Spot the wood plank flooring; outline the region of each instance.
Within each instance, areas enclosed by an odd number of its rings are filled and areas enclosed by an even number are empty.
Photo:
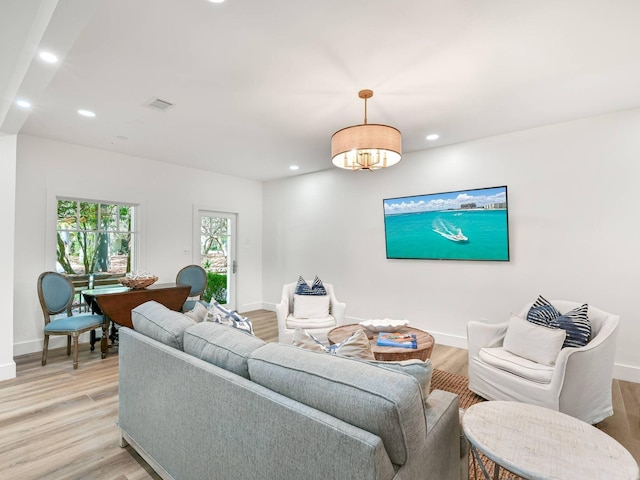
[[[118,364],[117,349],[102,361],[98,349],[91,353],[87,345],[81,345],[79,368],[74,371],[71,360],[64,349],[51,350],[46,367],[40,365],[40,353],[16,357],[17,378],[0,383],[0,480],[18,479],[23,480],[142,480],[159,478],[139,456],[129,447],[123,449],[118,446]],[[613,385],[615,415],[599,424],[600,428],[623,444],[639,462],[640,458],[640,385],[616,380]],[[463,349],[436,345],[431,357],[435,368],[463,375],[467,375],[467,352]],[[277,328],[274,313],[265,310],[244,313],[252,319],[256,335],[267,341],[277,341]]]

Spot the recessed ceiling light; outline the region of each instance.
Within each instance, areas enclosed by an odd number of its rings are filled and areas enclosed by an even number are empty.
[[[86,117],[94,117],[97,115],[93,112],[88,110],[86,110],[81,109],[76,112],[79,114]]]
[[[31,103],[27,100],[23,99],[19,99],[16,101],[16,105],[22,108],[27,109],[31,108],[32,107]]]
[[[426,139],[430,141],[437,140],[439,138],[439,134],[430,134],[426,136]]]
[[[58,57],[54,54],[50,52],[44,51],[39,52],[39,57],[44,61],[48,63],[55,63],[58,61]]]
[[[210,3],[222,3],[226,0],[209,0]]]
[[[299,169],[299,166],[297,165],[290,165],[289,168],[290,170],[295,171]]]

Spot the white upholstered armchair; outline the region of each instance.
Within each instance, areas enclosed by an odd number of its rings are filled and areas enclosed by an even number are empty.
[[[619,316],[605,312],[589,305],[587,314],[591,324],[591,338],[584,347],[567,347],[561,349],[553,365],[539,364],[512,354],[502,347],[510,323],[488,324],[472,321],[467,326],[469,364],[469,389],[488,400],[511,400],[544,406],[570,415],[591,424],[597,423],[613,414],[612,399],[612,383],[617,331]],[[554,300],[550,302],[563,313],[580,306],[577,302]],[[518,316],[525,319],[532,304],[528,304]]]
[[[331,329],[344,324],[345,316],[346,304],[338,301],[335,295],[334,290],[331,284],[324,283],[328,299],[328,313],[319,315],[311,313],[306,314],[302,312],[302,316],[295,317],[294,313],[299,313],[301,309],[296,309],[294,295],[297,283],[290,283],[283,286],[281,301],[276,306],[276,313],[278,325],[278,342],[288,344],[292,343],[294,330],[296,326],[304,329],[313,335],[324,343],[328,343],[327,334]],[[316,300],[312,298],[307,299],[311,301]],[[308,312],[311,309],[305,308]]]

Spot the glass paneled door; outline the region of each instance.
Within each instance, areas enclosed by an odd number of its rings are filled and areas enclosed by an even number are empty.
[[[215,301],[226,306],[231,309],[235,309],[235,292],[236,256],[236,214],[217,212],[205,210],[198,210],[196,226],[200,229],[194,237],[198,243],[194,245],[194,263],[198,263],[206,270],[208,278],[207,287],[203,297],[206,301]]]

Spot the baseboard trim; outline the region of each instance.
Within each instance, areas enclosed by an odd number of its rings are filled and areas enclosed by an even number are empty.
[[[617,379],[631,382],[636,383],[640,383],[640,368],[634,366],[619,364],[614,364],[613,376]]]
[[[272,311],[275,311],[275,304],[266,304],[263,302],[254,302],[252,303],[248,303],[243,305],[238,311],[241,312],[247,312],[251,311],[264,309]],[[273,307],[269,308],[270,305],[273,305]]]
[[[14,343],[14,357],[17,356],[28,354],[36,352],[41,352],[43,348],[44,338],[33,340],[18,343]],[[49,349],[61,348],[66,347],[66,337],[62,335],[56,335],[54,336],[50,336]],[[90,339],[90,333],[86,332],[79,336],[79,343],[89,343]],[[102,334],[97,332],[98,336]],[[95,344],[99,346],[99,343]]]
[[[437,332],[429,331],[430,334],[434,337],[436,344],[437,344],[464,349],[466,350],[468,348],[468,344],[466,336],[464,337],[441,333]]]
[[[249,304],[252,305],[261,305],[258,307],[253,308],[255,309],[262,309],[275,312],[277,303],[265,302],[260,302],[262,303]]]
[[[0,366],[0,381],[12,379],[16,377],[16,365],[14,361],[9,362]]]

